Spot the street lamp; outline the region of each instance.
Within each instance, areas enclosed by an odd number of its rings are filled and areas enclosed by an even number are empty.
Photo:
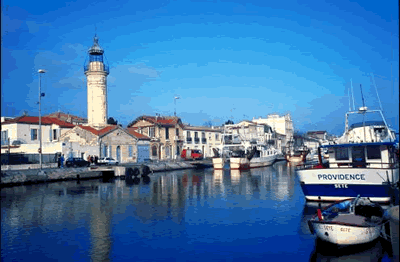
[[[174,116],[176,116],[176,100],[181,98],[179,96],[175,96],[174,99],[175,107]]]
[[[42,136],[41,119],[41,97],[44,96],[44,92],[42,95],[41,90],[41,74],[45,73],[45,70],[41,69],[38,70],[39,76],[39,100],[38,105],[39,103],[39,139],[40,147],[39,145],[40,163],[40,170],[42,170]]]

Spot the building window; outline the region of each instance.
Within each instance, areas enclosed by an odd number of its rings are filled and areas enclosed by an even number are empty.
[[[54,129],[53,132],[53,140],[56,140],[57,138],[57,129]]]
[[[166,158],[167,157],[171,156],[170,155],[170,146],[166,146],[165,149]]]
[[[191,132],[189,131],[187,131],[187,137],[191,137]]]
[[[176,136],[179,136],[179,128],[176,128]]]
[[[169,129],[167,126],[165,129],[165,139],[169,139]]]
[[[38,129],[31,129],[31,140],[33,141],[38,139]]]
[[[129,145],[128,150],[129,148],[129,157],[132,157],[133,155],[133,149],[132,145]]]
[[[195,138],[198,138],[198,132],[193,133],[195,134]]]
[[[215,134],[215,140],[218,141],[219,139],[219,134]]]
[[[108,153],[107,155],[107,145],[104,145],[103,150],[103,157],[107,157]]]
[[[150,127],[150,137],[155,137],[155,128],[154,127]]]
[[[7,145],[8,143],[8,130],[4,130],[6,131],[1,131],[1,145]]]
[[[157,147],[158,146],[154,145],[152,147],[152,155],[153,157],[157,157]]]

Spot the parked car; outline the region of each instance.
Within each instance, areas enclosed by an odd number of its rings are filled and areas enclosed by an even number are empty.
[[[110,157],[106,157],[104,158],[100,158],[98,161],[98,165],[118,165],[119,163],[118,161]]]
[[[90,166],[90,163],[87,161],[81,158],[68,158],[65,163],[66,167],[83,167]]]
[[[185,160],[199,160],[203,159],[203,155],[201,151],[202,150],[192,149],[183,149],[181,153],[181,158]]]

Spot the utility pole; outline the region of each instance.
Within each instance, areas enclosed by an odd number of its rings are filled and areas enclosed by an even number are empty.
[[[41,119],[41,99],[42,95],[41,90],[41,74],[45,73],[45,70],[41,69],[38,70],[39,76],[39,103],[38,101],[39,107],[39,144],[40,142],[39,149],[39,154],[40,154],[39,158],[40,166],[40,170],[42,170],[42,136]]]

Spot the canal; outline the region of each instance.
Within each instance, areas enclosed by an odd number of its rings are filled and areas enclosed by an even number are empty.
[[[269,167],[242,172],[225,170],[215,171],[211,168],[200,170],[185,170],[153,174],[149,179],[132,180],[110,179],[100,179],[81,181],[72,181],[35,185],[20,186],[1,189],[1,261],[21,261],[31,259],[45,261],[194,261],[379,261],[387,259],[387,243],[383,238],[362,247],[337,249],[320,243],[310,234],[306,220],[317,211],[318,205],[306,203],[294,170],[284,162],[279,162]]]

